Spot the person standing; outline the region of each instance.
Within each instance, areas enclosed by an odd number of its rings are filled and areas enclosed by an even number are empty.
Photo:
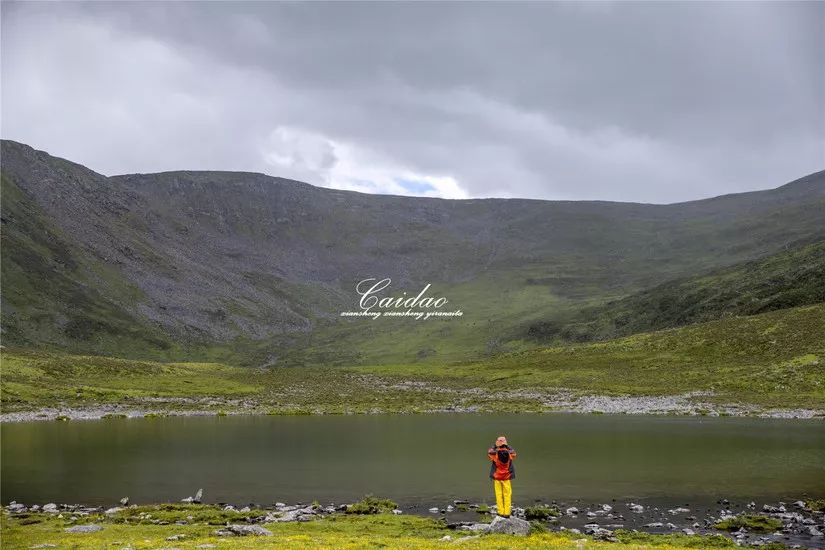
[[[488,450],[488,457],[491,462],[490,471],[490,479],[493,480],[498,515],[506,518],[511,516],[511,507],[512,493],[511,480],[515,478],[515,470],[513,462],[517,455],[515,450],[509,446],[506,437],[502,435],[497,438],[493,447]]]

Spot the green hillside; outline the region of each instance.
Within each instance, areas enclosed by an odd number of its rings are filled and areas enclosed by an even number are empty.
[[[2,405],[5,412],[35,409],[52,406],[87,407],[116,404],[129,410],[194,410],[282,414],[366,412],[370,411],[407,412],[440,410],[543,411],[559,409],[558,395],[574,399],[578,396],[675,396],[701,392],[688,400],[712,408],[735,404],[757,411],[766,408],[803,408],[825,411],[825,303],[745,317],[735,317],[670,330],[639,334],[606,342],[550,347],[496,357],[485,361],[422,366],[418,364],[351,367],[279,367],[252,369],[215,364],[163,363],[49,353],[14,349],[3,352]]]
[[[684,283],[709,272],[730,292],[740,292],[734,271],[726,277],[723,270],[825,241],[825,172],[816,173],[775,189],[670,205],[507,199],[455,200],[372,195],[318,188],[302,183],[258,174],[226,172],[173,172],[109,177],[19,143],[2,140],[2,332],[5,345],[72,353],[167,361],[215,361],[248,366],[284,365],[429,364],[482,359],[552,341],[598,338],[710,319],[714,310],[736,314],[757,312],[709,291],[716,282]],[[465,314],[460,318],[430,321],[342,319],[339,312],[357,308],[356,282],[369,277],[392,277],[394,293],[418,291],[427,284]],[[745,291],[762,300],[759,277],[780,277],[789,288],[800,281],[795,261],[809,261],[805,252],[760,270]],[[667,296],[682,292],[685,284],[694,289],[697,304],[674,301],[685,313],[672,312]],[[800,304],[816,296],[789,298],[788,305]]]
[[[452,381],[463,386],[478,387],[491,391],[539,389],[569,389],[577,392],[612,395],[669,395],[693,392],[708,392],[707,400],[718,402],[744,402],[776,407],[798,407],[825,408],[825,303],[745,317],[735,317],[675,329],[637,334],[604,342],[557,346],[501,356],[482,362],[470,362],[422,369],[428,380]],[[415,366],[366,368],[367,372],[401,378],[415,375]]]
[[[825,302],[825,242],[821,242],[714,271],[702,275],[670,281],[600,306],[581,309],[567,319],[529,324],[525,330],[528,337],[540,341],[583,341],[604,339],[646,331],[677,327],[732,316],[751,315],[780,309]]]
[[[2,255],[3,341],[19,345],[94,349],[98,352],[129,355],[138,350],[154,350],[160,358],[172,345],[169,337],[128,308],[142,298],[140,290],[126,280],[112,267],[94,256],[86,254],[15,184],[3,175],[0,179],[2,200],[2,232],[0,236]]]

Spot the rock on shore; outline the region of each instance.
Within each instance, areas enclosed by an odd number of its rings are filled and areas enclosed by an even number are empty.
[[[531,528],[530,523],[522,519],[513,516],[506,518],[500,516],[496,516],[491,523],[482,523],[480,522],[463,525],[459,528],[465,530],[482,533],[488,533],[509,534],[523,536],[529,534]]]

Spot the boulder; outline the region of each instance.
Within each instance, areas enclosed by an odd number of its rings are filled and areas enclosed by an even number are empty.
[[[196,493],[195,496],[192,496],[181,499],[181,502],[189,504],[199,504],[202,502],[203,490],[201,487]]]
[[[618,539],[614,537],[613,531],[603,528],[598,528],[593,530],[589,533],[595,540],[599,540],[613,542],[618,542]]]
[[[806,530],[809,535],[813,537],[821,537],[823,536],[823,532],[819,530],[816,526],[808,526]]]
[[[492,533],[511,534],[521,536],[529,534],[531,527],[530,522],[514,517],[504,518],[497,515],[489,525],[489,532]]]
[[[489,532],[490,527],[490,523],[469,523],[471,524],[461,525],[459,528],[463,530],[467,530],[477,532]]]
[[[805,519],[803,515],[797,512],[787,512],[783,513],[773,514],[773,516],[785,522],[801,522]]]
[[[219,536],[273,536],[272,532],[258,525],[253,525],[231,524],[233,525],[228,525],[223,529],[214,532]]]
[[[264,520],[265,523],[280,522],[310,521],[316,513],[311,506],[309,507],[299,508],[283,511],[279,517],[269,513]]]

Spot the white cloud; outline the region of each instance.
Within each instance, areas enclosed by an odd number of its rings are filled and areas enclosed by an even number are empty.
[[[261,148],[261,154],[267,164],[273,167],[272,173],[330,188],[370,193],[423,196],[456,199],[467,198],[468,194],[453,177],[445,175],[427,174],[416,171],[376,152],[354,144],[334,140],[316,132],[296,127],[280,126],[271,132]],[[405,185],[404,182],[417,182],[416,186]]]
[[[822,53],[813,14],[825,4],[756,4],[644,6],[624,3],[584,7],[536,3],[513,8],[490,3],[472,11],[460,4],[384,4],[367,8],[356,4],[212,3],[3,3],[2,27],[2,134],[109,174],[185,169],[254,171],[301,180],[316,185],[367,192],[446,197],[513,197],[669,202],[775,186],[825,166],[825,103],[822,99]],[[749,13],[753,29],[726,25]],[[501,29],[501,40],[491,42],[485,29]],[[654,46],[664,32],[673,38]],[[427,41],[415,29],[427,28]],[[501,16],[512,24],[502,29]]]

